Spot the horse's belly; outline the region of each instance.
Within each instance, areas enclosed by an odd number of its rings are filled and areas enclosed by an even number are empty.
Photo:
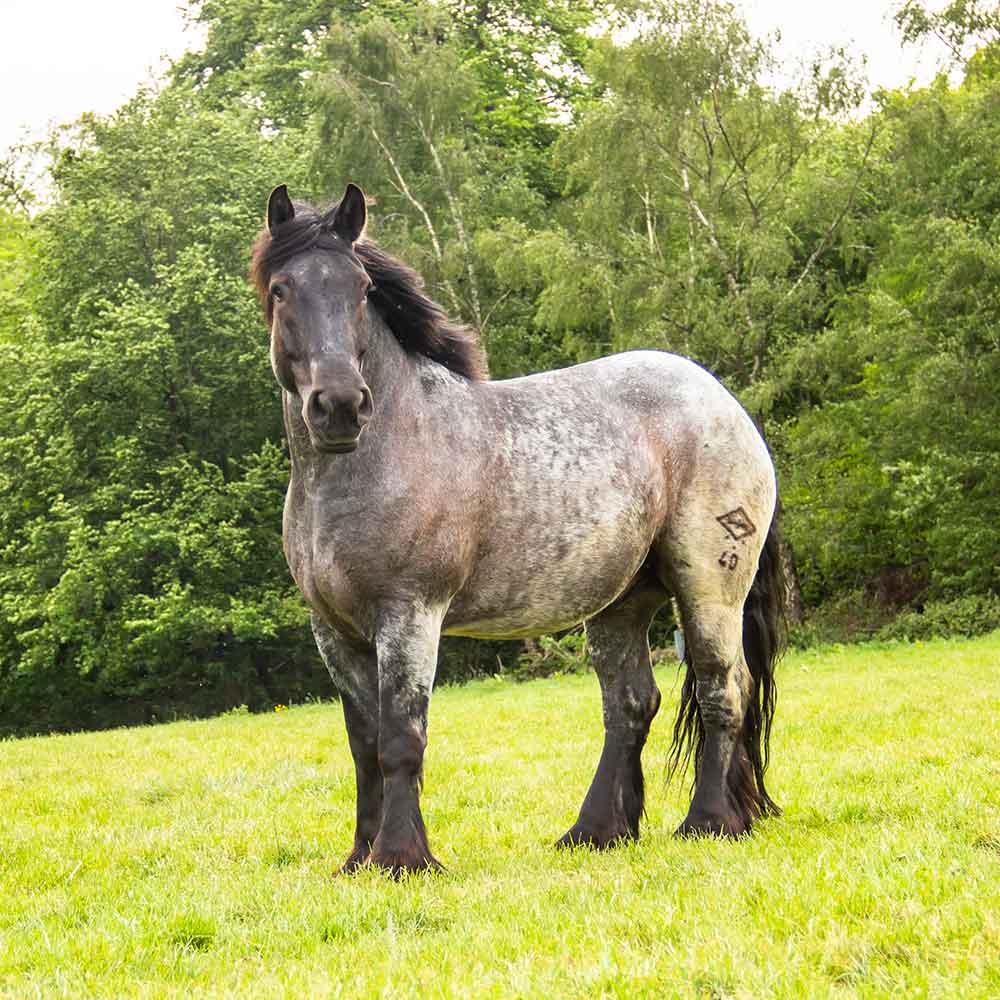
[[[643,511],[634,511],[632,517],[598,520],[556,534],[530,531],[508,538],[481,561],[462,590],[454,597],[442,628],[446,634],[485,638],[520,638],[557,631],[581,622],[607,606],[626,589],[644,562],[652,540],[653,530]]]

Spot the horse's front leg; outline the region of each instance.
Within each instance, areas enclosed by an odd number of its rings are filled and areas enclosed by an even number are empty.
[[[350,874],[367,861],[381,821],[383,790],[383,781],[378,761],[378,670],[375,650],[370,646],[340,635],[328,626],[314,613],[312,617],[313,632],[321,655],[340,694],[347,732],[356,772],[356,828],[352,850],[337,874]]]
[[[383,798],[381,824],[371,852],[370,862],[397,876],[404,872],[441,867],[431,853],[419,804],[423,759],[426,742],[428,705],[434,678],[443,609],[429,609],[418,602],[407,606],[382,610],[376,629],[376,645],[378,654],[379,712],[378,760],[383,779]]]

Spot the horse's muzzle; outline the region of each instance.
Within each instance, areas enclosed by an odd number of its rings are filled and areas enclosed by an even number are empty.
[[[304,403],[303,414],[313,446],[319,451],[326,453],[344,453],[353,451],[357,448],[360,437],[373,412],[372,394],[365,384],[361,388],[339,393],[329,390],[315,390],[309,393]]]

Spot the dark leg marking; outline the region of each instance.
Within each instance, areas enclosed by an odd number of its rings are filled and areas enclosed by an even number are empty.
[[[752,818],[741,800],[739,786],[743,776],[742,757],[745,753],[740,737],[747,705],[752,691],[752,680],[742,657],[741,608],[709,605],[699,608],[685,607],[683,615],[690,664],[682,693],[682,706],[675,733],[675,748],[680,744],[679,736],[686,727],[691,730],[696,773],[695,790],[687,816],[676,831],[679,836],[711,835],[737,837],[748,832]]]
[[[337,873],[348,874],[366,863],[381,821],[383,782],[378,763],[378,673],[375,652],[372,648],[342,636],[325,624],[317,615],[313,614],[312,625],[318,648],[340,694],[347,732],[356,772],[356,824],[353,848]]]
[[[350,698],[342,698],[344,715],[356,771],[357,804],[356,809],[356,829],[353,849],[337,874],[350,874],[368,861],[381,821],[383,794],[383,779],[378,763],[378,724],[364,717]]]
[[[605,731],[604,745],[597,769],[575,824],[556,844],[561,847],[580,845],[603,848],[638,838],[640,818],[644,808],[644,781],[641,764],[641,755],[651,722],[659,708],[660,694],[653,679],[647,635],[650,623],[657,610],[667,600],[668,592],[652,577],[644,578],[623,597],[585,624],[591,655],[601,686]]]
[[[380,624],[377,640],[379,675],[378,687],[379,705],[378,762],[384,782],[381,823],[368,860],[394,877],[410,872],[442,867],[431,853],[419,803],[423,758],[427,740],[427,712],[436,663],[441,617],[408,608],[399,610]]]

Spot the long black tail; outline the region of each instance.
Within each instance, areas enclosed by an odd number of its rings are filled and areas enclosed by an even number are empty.
[[[780,814],[780,809],[766,792],[764,775],[768,765],[770,736],[775,706],[774,667],[784,649],[786,629],[785,609],[787,586],[780,553],[780,537],[776,513],[769,530],[756,574],[743,610],[743,642],[745,658],[754,684],[754,690],[743,721],[739,746],[734,753],[728,776],[730,797],[749,828],[753,818]],[[705,733],[696,698],[696,680],[693,668],[688,661],[673,737],[668,775],[685,770],[693,755],[696,776],[701,765]]]

